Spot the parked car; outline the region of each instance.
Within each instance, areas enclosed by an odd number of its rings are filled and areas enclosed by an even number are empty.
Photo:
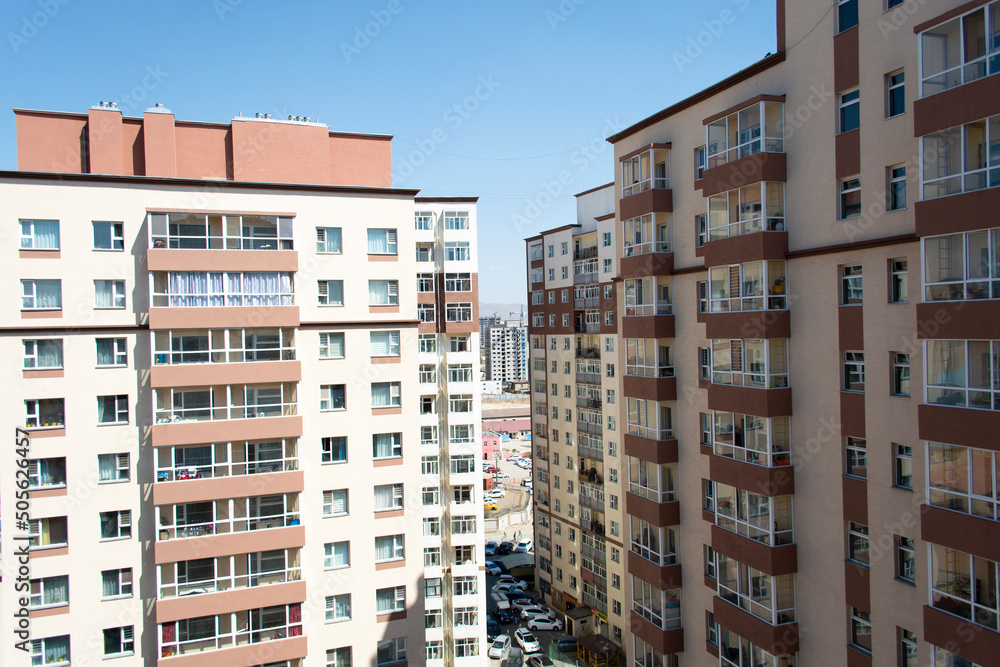
[[[521,589],[509,583],[498,583],[493,586],[491,590],[493,592],[499,592],[507,594],[512,593],[520,593]]]
[[[501,488],[494,488],[488,492],[487,491],[486,498],[489,500],[495,500],[500,499],[505,497],[505,491]]]
[[[488,561],[486,562],[485,569],[486,573],[493,576],[497,576],[502,574],[502,570],[497,566]]]
[[[541,651],[540,643],[530,631],[524,628],[520,628],[515,631],[515,639],[525,653],[535,653]]]
[[[497,543],[493,540],[486,542],[485,549],[485,556],[492,556],[496,555],[497,547]]]
[[[486,472],[489,473],[494,473],[499,472],[499,468],[496,467],[491,465],[486,468]]]
[[[488,651],[488,657],[502,659],[506,657],[510,650],[511,644],[511,639],[509,635],[501,634],[496,636],[491,646]]]
[[[564,635],[554,639],[550,645],[555,647],[559,652],[565,655],[576,656],[577,654],[577,641],[573,636]]]
[[[527,538],[520,540],[514,552],[517,553],[531,553],[533,550],[533,540],[530,538]]]
[[[494,480],[499,479],[508,479],[511,477],[506,473],[501,471],[493,473]]]
[[[555,664],[549,657],[542,653],[538,653],[530,656],[525,664],[529,667],[554,667]]]
[[[509,573],[509,568],[500,560],[493,560],[489,561],[486,561],[486,565],[495,567],[500,570],[501,574],[505,574]]]
[[[559,619],[555,617],[550,613],[547,613],[527,618],[526,621],[528,628],[534,631],[541,630],[549,630],[560,631],[564,629],[563,622]]]
[[[548,610],[537,604],[537,602],[531,605],[525,605],[519,609],[519,613],[521,620],[527,621],[529,619],[547,614]]]
[[[507,583],[512,585],[523,591],[527,588],[527,583],[523,581],[516,578],[509,574],[504,574],[499,577],[497,583]]]
[[[500,633],[500,626],[498,622],[494,619],[490,617],[487,617],[486,623],[488,640],[492,642],[495,637]]]
[[[508,596],[508,599],[513,607],[520,613],[524,608],[540,606],[536,599],[534,599],[526,595],[518,595],[516,592]],[[538,612],[539,613],[543,613],[544,611]]]
[[[512,553],[515,546],[512,542],[507,541],[503,541],[497,546],[496,555],[503,555]]]

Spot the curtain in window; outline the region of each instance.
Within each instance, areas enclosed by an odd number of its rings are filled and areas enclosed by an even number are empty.
[[[384,305],[389,303],[389,292],[388,294],[389,285],[388,281],[382,280],[369,280],[369,301],[371,305]]]
[[[99,481],[110,481],[115,480],[117,476],[116,463],[116,457],[113,455],[99,455]],[[104,405],[103,402],[99,404],[99,412],[103,409]],[[104,421],[102,416],[100,421]]]
[[[118,537],[118,516],[117,512],[108,512],[106,513],[102,513],[100,518],[101,528],[101,537],[105,539],[110,538]]]
[[[192,307],[208,305],[208,275],[203,272],[171,272],[168,276],[168,292],[170,296],[169,303],[170,307]],[[217,276],[221,277],[221,274],[212,274],[213,279]],[[218,290],[221,294],[221,280]]]
[[[372,401],[372,407],[386,407],[392,405],[391,387],[391,383],[372,383],[371,387]]]
[[[378,458],[391,457],[393,448],[393,434],[373,434],[373,457]]]
[[[120,594],[119,581],[119,574],[117,570],[102,574],[102,597],[112,597]]]
[[[33,222],[33,249],[59,249],[59,222],[54,220],[43,221],[37,220]]]
[[[176,642],[176,623],[172,622],[161,625],[162,643],[165,644]]]
[[[347,513],[348,509],[348,500],[347,491],[342,490],[332,492],[331,497],[331,502],[332,514],[340,514]]]
[[[114,285],[113,281],[99,280],[95,282],[95,308],[113,308],[115,304],[114,301]]]
[[[393,487],[390,483],[389,485],[374,486],[375,509],[387,509],[393,507]]]
[[[39,281],[34,281],[35,293],[35,308],[61,308],[61,282],[57,280],[41,280]]]
[[[329,357],[344,357],[344,334],[329,334],[327,339],[329,348]]]
[[[399,333],[395,331],[387,332],[372,332],[370,339],[371,343],[370,348],[370,353],[372,357],[383,356],[394,356],[399,354]]]
[[[339,280],[327,280],[328,298],[327,303],[330,305],[343,305],[343,281]]]
[[[387,613],[395,610],[395,590],[391,588],[377,590],[376,594],[377,600],[377,613]],[[385,647],[381,641],[378,648],[378,658],[380,662],[394,655],[393,644],[391,643]]]
[[[68,602],[68,577],[63,576],[59,577],[55,577],[45,580],[43,591],[43,605],[50,605]]]
[[[57,367],[62,366],[62,345],[60,341],[38,341],[36,345],[37,365],[42,368]]]
[[[99,423],[115,422],[114,415],[114,408],[113,401],[109,401],[104,397],[98,397],[98,413]]]
[[[368,237],[368,254],[388,254],[388,249],[386,230],[380,229],[370,229],[367,231]]]
[[[225,305],[230,306],[237,306],[248,305],[250,303],[244,304],[243,299],[243,280],[244,274],[238,273],[228,273],[224,275],[226,280],[225,285]]]
[[[375,551],[376,561],[389,560],[395,558],[395,536],[382,536],[376,538]]]
[[[57,664],[63,662],[69,662],[69,636],[51,638],[44,639],[44,664]]]

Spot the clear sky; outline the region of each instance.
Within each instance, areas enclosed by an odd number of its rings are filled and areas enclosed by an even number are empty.
[[[311,116],[334,130],[393,135],[394,186],[421,189],[424,196],[479,196],[480,299],[487,302],[525,303],[524,238],[575,220],[574,194],[613,180],[612,148],[603,138],[751,64],[775,49],[774,0],[490,0],[270,0],[4,0],[0,5],[1,107],[83,112],[100,101],[116,100],[130,117],[160,101],[180,119],[226,123],[238,113]],[[16,169],[14,116],[8,111],[0,115],[0,169]],[[569,170],[568,184],[557,183],[560,172]]]

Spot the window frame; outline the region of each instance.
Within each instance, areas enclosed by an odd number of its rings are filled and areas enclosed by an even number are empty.
[[[21,279],[21,311],[62,311],[62,292],[60,279]],[[56,298],[57,304],[53,306],[49,306],[41,307],[37,306],[38,298],[38,288],[42,283],[51,287],[53,283],[57,288]],[[30,301],[30,305],[25,305]]]
[[[905,114],[905,70],[900,69],[885,75],[886,97],[886,103],[885,118],[891,118]],[[902,98],[899,102],[899,108],[896,107],[896,98],[894,95],[895,91],[901,91]],[[899,77],[898,81],[895,79]]]
[[[859,218],[862,214],[861,183],[860,175],[856,175],[838,180],[838,220],[847,220]]]
[[[61,249],[61,225],[59,219],[19,219],[21,229],[20,234],[20,242],[19,249],[24,250],[53,252],[59,252]],[[37,242],[35,227],[36,223],[55,223],[55,247],[35,247]],[[30,231],[25,233],[26,226]]]
[[[860,128],[860,89],[856,87],[838,94],[838,134],[849,132]]]
[[[94,279],[95,295],[95,299],[94,306],[95,310],[119,310],[126,309],[127,305],[127,299],[125,286],[126,280],[106,280]],[[112,305],[108,306],[104,306],[98,305],[102,283],[106,287],[110,287],[111,301]]]
[[[94,244],[92,250],[103,252],[124,252],[123,222],[107,221],[92,221],[93,231],[93,238]],[[98,225],[108,225],[108,233],[109,247],[101,247],[98,243]]]

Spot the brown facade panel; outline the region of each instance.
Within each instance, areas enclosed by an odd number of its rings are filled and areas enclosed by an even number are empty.
[[[793,573],[797,571],[797,548],[796,544],[772,547],[732,532],[717,526],[712,526],[712,548],[719,553],[734,559],[740,562],[774,576]]]
[[[989,630],[964,619],[933,608],[926,605],[923,609],[923,639],[929,643],[947,650],[979,665],[995,665],[997,657],[1000,653],[1000,634]]]
[[[918,408],[918,430],[920,439],[930,441],[1000,451],[1000,440],[994,435],[1000,432],[1000,412],[936,405],[920,404]]]
[[[834,92],[838,93],[859,84],[859,27],[854,27],[838,34],[833,38],[834,56]]]
[[[968,553],[1000,563],[1000,523],[967,514],[938,507],[923,505],[921,509],[921,539]]]
[[[780,231],[768,231],[709,241],[704,247],[704,258],[706,266],[719,266],[759,260],[779,260],[784,259],[788,249],[788,237],[787,232]]]
[[[624,437],[624,451],[626,455],[638,458],[653,463],[678,463],[678,445],[677,440],[656,441],[627,433]]]
[[[987,188],[981,190],[924,200],[915,202],[915,233],[920,237],[957,233],[978,230],[990,225],[984,221],[994,220],[996,210],[1000,210],[1000,188]]]
[[[863,315],[863,309],[861,305],[838,306],[838,321],[839,347],[841,351],[847,350],[860,351],[864,349]]]
[[[787,338],[791,337],[790,326],[790,314],[788,310],[769,310],[767,311],[752,311],[721,313],[707,313],[698,315],[698,320],[704,322],[706,326],[706,339],[766,339]]]
[[[706,170],[699,182],[701,186],[703,196],[710,196],[748,185],[765,181],[774,181],[785,182],[787,178],[787,159],[785,153],[761,152]]]
[[[839,179],[860,174],[861,168],[861,153],[860,130],[856,129],[838,134],[835,138],[835,176]]]
[[[621,279],[629,279],[650,276],[664,276],[673,273],[674,257],[673,252],[654,252],[620,258],[620,265]]]
[[[640,519],[660,527],[676,526],[680,524],[679,501],[658,503],[629,492],[626,496],[627,513]]]
[[[795,490],[794,475],[794,467],[787,465],[771,468],[744,462],[722,456],[712,455],[710,459],[710,477],[715,481],[734,486],[749,491],[770,497],[793,494]]]
[[[798,652],[799,636],[798,622],[774,626],[742,609],[716,596],[713,600],[713,612],[716,620],[719,624],[767,651],[773,655],[779,655]]]
[[[946,90],[928,97],[917,99],[913,102],[914,128],[914,136],[918,137],[995,115],[1000,114],[1000,77],[989,76],[975,81]]]
[[[673,212],[672,189],[654,188],[619,200],[619,213],[623,221],[643,215],[659,212]]]
[[[630,316],[622,317],[622,336],[626,338],[673,338],[675,334],[675,321],[673,315],[648,316]]]
[[[676,378],[672,376],[660,378],[650,377],[624,376],[623,381],[624,385],[623,389],[625,397],[644,398],[659,401],[677,400]]]
[[[635,612],[631,610],[629,621],[629,629],[638,637],[657,650],[664,654],[681,653],[684,649],[684,635],[683,628],[679,628],[667,630],[661,630]]]
[[[847,656],[846,667],[871,667],[873,664],[873,660],[872,656],[848,646],[847,651]]]
[[[844,520],[862,524],[868,526],[867,483],[865,479],[843,476],[842,481],[843,504]]]
[[[871,612],[870,575],[870,569],[850,562],[845,562],[845,602],[848,607],[855,607],[862,611]]]
[[[628,573],[636,576],[662,590],[682,587],[682,568],[680,564],[661,566],[631,551],[627,551],[627,569]]]
[[[840,409],[841,431],[842,435],[862,438],[866,437],[866,427],[865,394],[861,392],[854,392],[840,391]]]
[[[764,417],[788,416],[792,415],[792,394],[790,388],[760,389],[711,383],[708,389],[708,409],[727,411]]]
[[[925,303],[917,304],[917,336],[922,339],[977,340],[994,339],[1000,336],[1000,300],[974,300],[968,301]]]

